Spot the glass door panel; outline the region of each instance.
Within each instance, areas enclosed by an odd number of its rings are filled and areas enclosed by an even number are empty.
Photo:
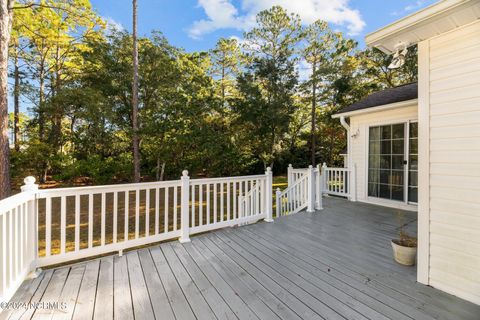
[[[414,203],[418,203],[418,123],[409,123],[409,146],[408,169],[408,201]]]
[[[368,196],[400,201],[404,201],[405,194],[404,190],[405,186],[404,178],[405,128],[405,124],[399,124],[371,127],[369,128],[369,162],[368,185]]]

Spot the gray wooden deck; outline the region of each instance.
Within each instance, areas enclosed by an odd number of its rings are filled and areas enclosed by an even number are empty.
[[[480,307],[434,289],[415,283],[415,267],[404,267],[392,262],[390,240],[396,232],[395,210],[332,198],[325,200],[325,210],[312,214],[302,213],[277,219],[273,224],[262,223],[204,234],[193,238],[191,243],[181,245],[176,241],[126,253],[123,257],[112,256],[60,268],[46,270],[36,279],[25,282],[11,301],[64,301],[66,307],[61,310],[34,309],[8,310],[1,313],[0,318],[25,319],[255,319],[480,319]],[[416,229],[415,213],[407,213],[409,228]]]

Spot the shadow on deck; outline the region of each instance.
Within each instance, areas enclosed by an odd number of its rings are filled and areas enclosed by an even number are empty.
[[[41,304],[39,309],[4,310],[0,318],[25,319],[35,318],[90,319],[327,319],[479,319],[480,307],[429,287],[416,283],[416,268],[398,265],[392,259],[390,240],[397,232],[398,224],[395,214],[398,210],[326,197],[324,202],[325,210],[314,213],[302,213],[277,219],[272,224],[262,223],[236,228],[230,228],[193,237],[191,243],[181,244],[176,241],[129,252],[122,257],[112,256],[60,268],[46,270],[36,279],[26,281],[12,300],[19,302],[64,302],[59,311],[50,309],[48,304]],[[410,231],[416,230],[416,213],[405,212]]]

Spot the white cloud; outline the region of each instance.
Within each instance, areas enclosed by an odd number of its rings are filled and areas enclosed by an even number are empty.
[[[348,0],[241,0],[241,13],[239,8],[235,7],[231,0],[199,0],[198,4],[204,11],[208,18],[196,21],[189,30],[189,35],[193,38],[199,38],[203,35],[219,29],[230,28],[241,30],[246,30],[252,27],[255,23],[255,17],[258,12],[269,8],[275,5],[279,5],[291,12],[299,14],[303,22],[308,24],[321,19],[333,24],[346,27],[350,35],[358,35],[363,29],[365,24],[358,10],[355,10],[349,7]]]
[[[104,21],[105,20],[107,28],[107,30],[112,30],[121,31],[125,30],[125,27],[119,22],[110,17],[103,17]]]
[[[424,3],[427,1],[423,0],[419,0],[414,3],[407,5],[404,9],[404,11],[412,11],[419,8],[424,5]]]
[[[418,0],[413,2],[412,2],[404,7],[403,10],[397,11],[392,12],[392,15],[397,16],[401,15],[405,15],[405,14],[418,9],[422,7],[428,3],[429,2],[433,2],[430,0]]]
[[[299,80],[303,82],[303,81],[307,81],[311,77],[313,70],[312,71],[312,66],[304,60],[300,60],[296,67],[297,71],[299,75]]]

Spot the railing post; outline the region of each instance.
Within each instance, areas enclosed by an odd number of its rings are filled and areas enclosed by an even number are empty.
[[[349,193],[350,201],[355,202],[357,201],[356,192],[356,164],[353,163],[351,168],[349,168],[349,170],[350,178],[348,182],[349,186]]]
[[[315,188],[314,173],[314,169],[312,165],[310,165],[309,164],[307,176],[308,174],[307,197],[307,212],[313,212],[315,211],[314,206],[315,208]]]
[[[282,193],[279,187],[278,189],[277,187],[276,192],[276,216],[277,218],[281,216],[281,204],[282,206],[281,195]]]
[[[272,213],[273,215],[273,210],[272,206],[273,198],[272,194],[273,190],[273,175],[270,167],[267,167],[267,169],[265,173],[266,177],[266,189],[265,193],[266,207],[266,217],[264,220],[267,222],[273,222]]]
[[[239,217],[237,218],[241,218],[245,217],[245,203],[244,199],[245,197],[241,195],[240,194],[238,198],[239,204]]]
[[[293,169],[292,164],[290,164],[288,165],[287,174],[287,179],[288,187],[290,187],[293,183],[293,175],[292,171]]]
[[[39,185],[35,184],[36,180],[33,176],[29,176],[24,179],[24,185],[20,187],[22,192],[27,192],[32,193],[33,199],[28,202],[27,207],[27,211],[28,221],[29,225],[27,230],[29,230],[27,243],[29,243],[28,248],[31,248],[29,258],[32,262],[30,266],[30,271],[34,271],[30,275],[31,278],[35,278],[40,275],[41,269],[37,269],[38,249],[38,218],[36,204],[36,199],[35,195],[38,191],[38,186]]]
[[[316,178],[316,196],[315,209],[318,210],[322,210],[323,208],[323,201],[322,197],[323,191],[323,178],[321,169],[320,165],[317,165],[317,174],[315,178]]]
[[[190,178],[188,175],[188,171],[184,170],[182,173],[181,182],[181,234],[179,240],[180,243],[185,243],[190,242],[189,233],[189,214],[190,182]]]
[[[323,176],[322,183],[322,190],[326,190],[328,191],[329,189],[327,185],[328,180],[327,173],[328,168],[326,163],[324,162],[322,166],[322,178]]]

